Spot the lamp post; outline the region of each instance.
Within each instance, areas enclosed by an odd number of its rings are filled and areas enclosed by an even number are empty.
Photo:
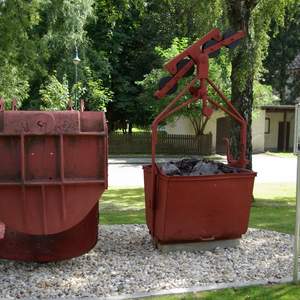
[[[294,247],[294,260],[293,275],[293,279],[294,283],[298,283],[299,277],[299,266],[300,244],[300,181],[300,150],[299,146],[300,134],[300,128],[299,124],[300,118],[299,114],[300,112],[300,104],[298,103],[295,107],[295,118],[294,141],[294,152],[297,156],[297,163],[296,196],[296,219],[295,224]]]
[[[297,155],[297,166],[296,189],[296,213],[294,243],[293,269],[293,279],[294,283],[298,283],[299,279],[299,266],[300,244],[300,103],[298,102],[295,106],[295,116],[294,120],[295,124],[294,129],[294,154]],[[298,54],[289,66],[288,69],[290,75],[300,74],[300,54]]]
[[[80,62],[81,61],[78,55],[78,49],[76,45],[75,48],[75,56],[73,60],[73,62],[75,66],[75,108],[76,110],[78,106],[77,105],[78,101],[77,96],[77,90],[78,74],[78,65]]]

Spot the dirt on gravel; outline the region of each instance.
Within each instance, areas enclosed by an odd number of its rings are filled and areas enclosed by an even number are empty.
[[[204,159],[183,159],[178,161],[171,161],[163,163],[158,164],[162,173],[168,176],[190,176],[213,175],[220,174],[235,173],[240,173],[241,169],[229,166],[225,164],[218,162],[208,160]]]

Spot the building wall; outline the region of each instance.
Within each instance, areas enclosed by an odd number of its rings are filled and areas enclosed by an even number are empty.
[[[265,111],[263,110],[258,110],[253,113],[252,122],[252,141],[253,153],[260,153],[265,151],[265,133],[264,135],[265,129]]]
[[[265,117],[270,119],[270,133],[266,133],[265,136],[265,149],[268,150],[275,150],[276,152],[278,145],[278,138],[279,122],[283,122],[284,118],[284,113],[282,112],[267,112]],[[289,144],[289,148],[292,149],[293,148],[294,136],[294,116],[295,116],[294,112],[287,112],[287,122],[290,122],[290,129]]]
[[[177,117],[171,122],[167,123],[164,127],[168,134],[188,134],[195,135],[194,130],[192,125],[188,118],[184,117]]]
[[[254,114],[253,118],[252,131],[252,137],[253,153],[264,152],[264,140],[265,118],[265,111],[262,110]],[[165,126],[165,130],[170,134],[194,134],[194,131],[190,121],[184,117],[179,117],[172,121],[174,122],[169,123]],[[207,124],[204,131],[205,134],[212,133],[212,151],[215,152],[216,150],[216,137],[217,123],[217,119],[225,116],[224,112],[219,110],[214,112]]]
[[[217,123],[217,119],[225,116],[224,112],[217,110],[219,111],[215,111],[211,117],[211,118],[208,122],[206,127],[204,131],[205,134],[212,133],[212,150],[215,154],[216,148],[216,137]]]

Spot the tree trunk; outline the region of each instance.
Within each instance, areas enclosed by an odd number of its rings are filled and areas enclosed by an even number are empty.
[[[252,135],[251,131],[252,123],[252,118],[253,96],[253,78],[248,78],[245,85],[247,85],[242,89],[240,88],[238,79],[234,78],[236,74],[234,71],[232,71],[232,102],[235,107],[236,107],[243,117],[247,122],[247,139],[246,156],[249,161],[247,168],[252,169]],[[236,126],[237,122],[233,120],[231,128],[231,150],[234,158],[238,158],[239,153],[240,149],[240,127]],[[235,66],[239,67],[239,59],[233,59],[232,64],[232,70],[236,67]]]
[[[284,105],[285,103],[286,105],[286,96],[285,98],[286,93],[285,88],[286,88],[285,84],[284,86],[281,85],[279,93],[280,100],[280,104]],[[286,83],[286,81],[282,81],[285,83]]]
[[[129,126],[128,133],[131,134],[132,134],[133,125],[130,121]]]
[[[231,96],[233,105],[235,106],[248,123],[247,130],[247,140],[246,155],[250,162],[247,168],[252,169],[252,137],[251,132],[252,118],[253,96],[254,68],[253,41],[251,37],[249,28],[251,13],[258,1],[252,0],[234,0],[236,1],[227,0],[227,7],[228,17],[231,26],[234,31],[243,30],[246,34],[245,38],[241,41],[240,45],[236,48],[231,61],[232,69],[231,79],[232,85]],[[240,140],[240,129],[234,120],[231,127],[231,150],[234,158],[237,158],[240,150],[239,144]]]

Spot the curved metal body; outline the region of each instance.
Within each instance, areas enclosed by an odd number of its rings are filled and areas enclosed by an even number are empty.
[[[47,262],[64,260],[79,256],[91,250],[97,242],[98,238],[98,230],[99,208],[97,203],[88,214],[78,224],[67,230],[59,233],[48,235],[32,235],[16,231],[8,227],[6,227],[4,238],[0,242],[0,258],[21,261]]]
[[[103,192],[107,187],[107,128],[104,112],[65,111],[51,112],[29,111],[1,111],[0,116],[0,220],[5,226],[4,239],[0,240],[0,257],[12,256],[16,259],[24,259],[43,260],[47,251],[49,260],[54,260],[72,257],[88,251],[95,243],[98,213],[95,208]],[[27,252],[28,256],[13,254],[12,248],[7,246],[8,243],[16,243],[16,253]],[[71,248],[78,247],[77,250],[71,251],[66,242],[69,239]],[[60,249],[60,251],[49,253],[50,249]],[[17,249],[21,246],[24,240],[23,250]],[[6,253],[4,249],[10,249],[10,253]],[[28,254],[32,249],[33,255]],[[91,234],[86,233],[89,229]]]

